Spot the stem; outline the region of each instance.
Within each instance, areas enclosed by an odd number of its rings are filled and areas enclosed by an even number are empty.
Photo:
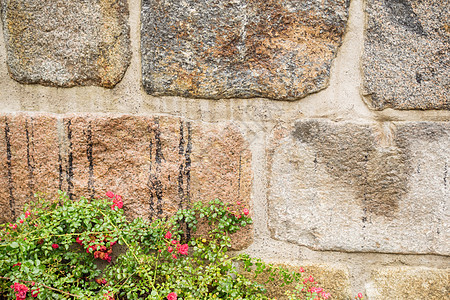
[[[53,290],[60,293],[74,297],[79,298],[81,298],[81,296],[69,293],[46,285],[41,283],[38,284],[45,288],[51,290]],[[29,281],[18,279],[15,280],[27,283],[31,283],[34,281]],[[3,279],[10,280],[11,282],[11,278],[5,277],[0,276],[0,279]]]

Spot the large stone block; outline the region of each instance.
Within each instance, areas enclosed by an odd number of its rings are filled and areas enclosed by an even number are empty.
[[[312,1],[290,0],[273,0],[263,1],[247,0],[221,1],[217,0],[185,1],[174,0],[164,1],[143,0],[142,5],[142,28],[141,35],[143,83],[147,92],[154,95],[178,95],[188,97],[213,98],[234,98],[265,97],[275,99],[294,100],[327,87],[331,63],[335,56],[345,30],[348,14],[349,0]]]
[[[293,128],[279,128],[273,134],[273,148],[268,152],[269,170],[270,175],[268,201],[269,227],[274,238],[321,250],[364,252],[441,254],[448,255],[449,212],[450,190],[450,122],[399,122],[381,125],[344,122],[338,123],[316,119],[297,122]]]
[[[368,0],[366,6],[366,12],[368,20],[365,35],[363,64],[364,80],[364,92],[370,96],[369,103],[370,107],[379,110],[387,108],[402,109],[450,109],[450,79],[448,75],[450,71],[449,49],[450,31],[449,26],[450,12],[447,1],[435,0],[412,1],[402,0]]]
[[[198,201],[207,202],[216,198],[233,203],[239,200],[249,208],[252,176],[251,167],[251,155],[247,143],[238,129],[231,124],[213,124],[193,122],[173,117],[156,117],[120,116],[66,115],[59,118],[44,116],[32,120],[34,139],[41,145],[48,145],[48,148],[34,146],[32,166],[36,165],[35,160],[39,159],[40,169],[31,175],[27,159],[27,126],[29,116],[21,115],[15,117],[7,115],[0,122],[0,129],[4,137],[0,143],[1,154],[5,153],[0,160],[0,198],[4,205],[0,209],[3,215],[11,217],[10,202],[17,211],[26,201],[32,201],[31,192],[45,191],[56,192],[58,188],[66,192],[70,198],[76,199],[81,196],[90,198],[97,197],[104,197],[106,191],[110,190],[123,196],[125,213],[131,217],[142,217],[152,219],[171,215],[179,209],[189,207],[191,203]],[[247,227],[233,237],[234,249],[241,249],[252,242],[252,227]]]
[[[439,269],[420,267],[387,267],[375,270],[372,273],[370,288],[366,289],[369,299],[379,300],[394,299],[423,300],[423,299],[432,300],[448,299],[450,291],[450,280],[449,282],[450,269]]]
[[[128,21],[128,5],[126,0],[0,0],[4,34],[7,50],[7,62],[12,78],[22,83],[36,83],[53,86],[66,87],[81,85],[96,85],[111,88],[121,80],[130,62],[131,56]]]

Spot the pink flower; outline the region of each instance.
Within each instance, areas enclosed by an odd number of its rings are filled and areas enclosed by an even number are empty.
[[[306,271],[301,267],[300,267],[299,271],[303,273],[304,272]]]
[[[358,298],[362,299],[363,297],[362,293],[358,293]]]
[[[170,242],[174,245],[175,245],[179,242],[177,240],[173,240]]]
[[[53,250],[54,249],[58,249],[59,247],[59,245],[55,243],[53,244],[52,245]]]
[[[167,239],[170,239],[172,236],[173,235],[169,232],[168,231],[164,237]]]
[[[309,276],[309,280],[310,282],[314,282],[314,278],[311,276]]]
[[[249,215],[249,211],[246,207],[245,209],[244,207],[243,212],[245,216]]]
[[[239,201],[237,201],[237,205],[241,205],[241,202]]]
[[[114,193],[113,193],[110,191],[109,190],[106,194],[107,197],[111,198],[111,199],[115,197]]]
[[[177,300],[177,294],[174,292],[170,293],[169,293],[167,297],[168,300]]]
[[[28,218],[31,214],[31,212],[30,211],[26,211],[25,214],[25,218]]]
[[[16,293],[16,300],[22,300],[26,299],[26,295],[29,289],[28,287],[22,284],[15,282],[17,283],[13,283],[15,284],[10,286]]]
[[[180,245],[177,250],[179,254],[186,255],[188,255],[188,244],[182,244],[184,245]]]
[[[173,248],[169,246],[167,250],[168,250],[169,253],[173,252]]]
[[[9,227],[13,229],[16,229],[18,227],[17,224],[9,224]]]

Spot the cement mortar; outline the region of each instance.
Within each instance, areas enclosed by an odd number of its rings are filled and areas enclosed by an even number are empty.
[[[252,167],[254,176],[252,188],[253,214],[258,217],[254,219],[254,242],[245,252],[270,262],[300,265],[306,261],[317,263],[334,263],[345,266],[349,269],[353,294],[364,291],[366,283],[370,281],[371,270],[384,266],[426,266],[432,268],[447,268],[450,264],[450,257],[435,255],[403,255],[372,253],[350,253],[331,251],[316,251],[289,243],[271,239],[267,224],[267,188],[266,149],[270,132],[280,122],[291,123],[302,118],[324,118],[335,121],[349,120],[363,124],[379,122],[381,127],[385,121],[450,121],[450,111],[399,111],[388,109],[381,111],[372,111],[367,107],[361,94],[362,81],[360,64],[363,45],[363,34],[365,23],[362,0],[351,0],[348,26],[343,43],[331,68],[330,86],[324,90],[298,101],[274,101],[260,98],[215,100],[199,99],[190,99],[179,97],[153,97],[146,94],[142,86],[141,75],[140,44],[140,0],[129,0],[130,19],[129,19],[132,55],[131,63],[122,81],[113,89],[93,87],[54,88],[37,85],[22,85],[10,78],[6,66],[6,52],[4,39],[0,38],[0,113],[23,112],[46,112],[58,114],[84,112],[98,114],[109,113],[118,114],[179,116],[189,120],[212,122],[232,121],[241,129],[249,143],[252,154]],[[0,36],[4,36],[0,27]]]

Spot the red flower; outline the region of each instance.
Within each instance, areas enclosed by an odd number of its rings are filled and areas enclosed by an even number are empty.
[[[244,207],[243,212],[245,216],[249,215],[249,211],[246,207],[245,209]]]
[[[173,248],[169,246],[167,250],[168,250],[169,253],[173,252]]]
[[[241,202],[239,201],[237,201],[237,205],[241,205]]]
[[[172,236],[173,235],[169,232],[168,231],[164,237],[167,239],[170,239]]]
[[[180,245],[177,250],[179,254],[186,255],[188,255],[188,244],[182,244],[184,245]]]
[[[15,264],[11,267],[19,266],[20,268],[21,264],[20,262],[19,262]]]
[[[39,290],[41,289],[38,288],[34,290],[31,290],[31,293],[32,297],[37,297],[40,292]]]
[[[59,247],[59,245],[55,243],[53,244],[52,245],[53,250],[54,249],[58,249]]]
[[[170,242],[174,245],[175,245],[179,242],[177,240],[173,240]]]
[[[172,254],[173,259],[177,259],[177,256],[174,254]]]
[[[77,236],[76,241],[79,245],[83,245],[83,241],[78,237]]]
[[[362,293],[358,293],[358,298],[362,299],[363,297]]]
[[[111,199],[115,197],[114,193],[113,193],[110,191],[109,190],[106,194],[107,197],[111,198]]]
[[[305,271],[301,266],[299,270],[301,272],[305,272]]]
[[[31,214],[31,212],[30,211],[26,211],[25,214],[25,218],[28,218]]]
[[[167,297],[168,300],[177,300],[177,294],[174,292],[170,293],[169,293]]]
[[[9,224],[9,227],[13,229],[16,229],[18,227],[17,224]]]
[[[314,282],[314,278],[311,276],[309,276],[309,280],[310,282]]]
[[[21,219],[20,221],[19,219],[19,223],[23,224],[24,222],[25,221]]]
[[[14,283],[14,285],[11,285],[11,289],[12,287],[16,293],[16,300],[22,300],[26,299],[26,293],[28,292],[29,288],[26,286],[22,284],[18,283]]]

